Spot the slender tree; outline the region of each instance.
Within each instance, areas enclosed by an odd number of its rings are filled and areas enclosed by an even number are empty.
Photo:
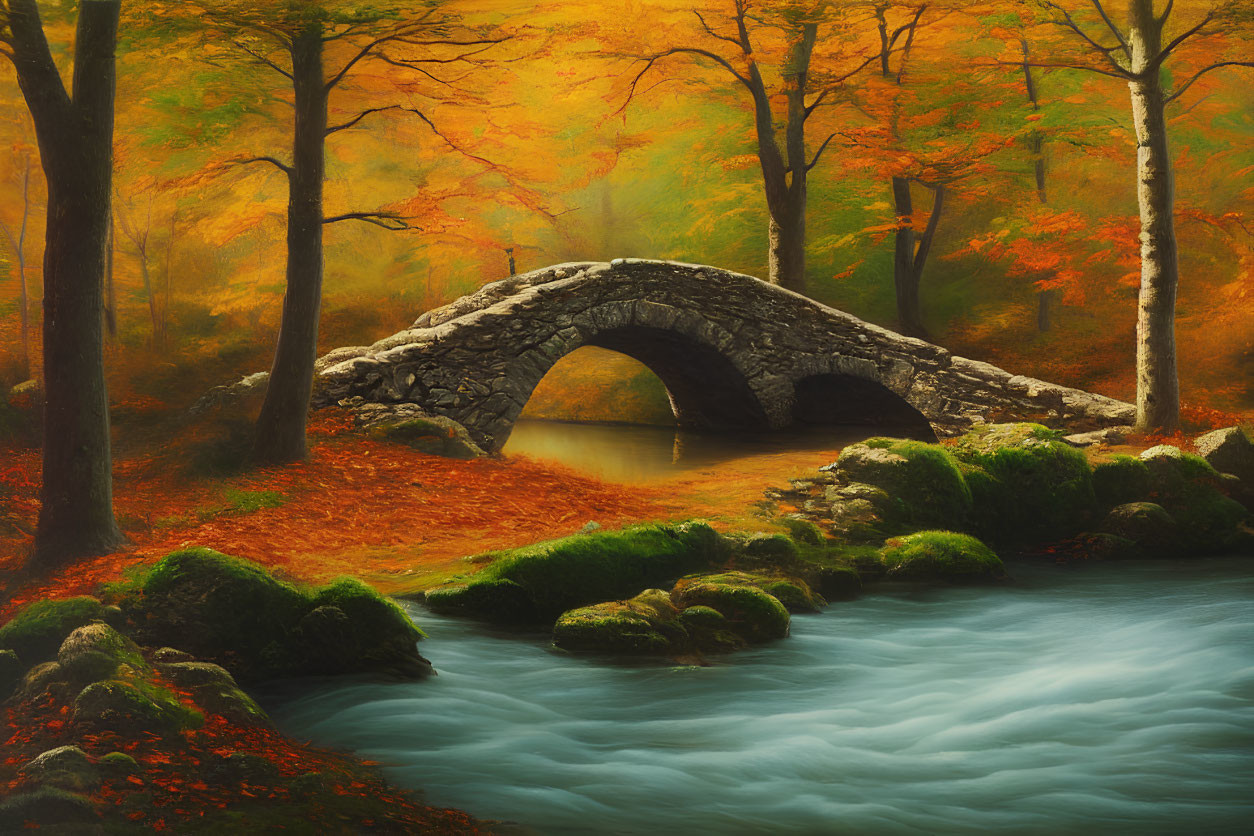
[[[465,25],[439,2],[422,2],[406,10],[388,3],[326,2],[212,2],[195,0],[199,22],[214,34],[205,47],[216,52],[226,46],[245,59],[278,75],[290,86],[294,115],[290,161],[267,155],[245,158],[237,162],[267,164],[281,171],[288,181],[286,290],[275,355],[255,435],[252,458],[259,463],[286,463],[306,457],[306,424],[313,383],[323,279],[323,227],[352,219],[394,230],[413,228],[408,218],[390,211],[356,211],[326,216],[323,207],[327,137],[354,128],[370,115],[391,110],[411,114],[425,123],[441,140],[458,149],[420,107],[394,104],[366,108],[331,125],[329,100],[354,71],[370,65],[405,70],[456,91],[456,82],[436,74],[441,64],[474,68],[483,64],[482,54],[508,37]]]
[[[1140,222],[1141,277],[1138,306],[1137,343],[1137,428],[1142,431],[1174,431],[1179,425],[1180,402],[1175,340],[1175,311],[1179,272],[1174,213],[1174,177],[1165,110],[1203,76],[1221,68],[1254,65],[1244,57],[1228,59],[1211,54],[1170,90],[1163,79],[1169,62],[1186,43],[1250,20],[1248,5],[1244,0],[1210,3],[1202,15],[1171,36],[1176,2],[1169,0],[1158,11],[1153,0],[1128,0],[1124,24],[1119,26],[1100,0],[1066,3],[1049,0],[1021,0],[1039,10],[1047,21],[1066,35],[1081,55],[1062,51],[1052,60],[1023,62],[1027,66],[1079,69],[1119,79],[1128,83],[1137,150],[1136,180]]]
[[[113,514],[108,402],[104,378],[102,336],[103,283],[110,212],[116,45],[121,0],[79,0],[71,88],[67,91],[48,44],[36,0],[3,0],[0,4],[0,43],[4,54],[12,63],[33,120],[49,192],[44,260],[43,349],[45,403],[41,508],[36,532],[34,564],[44,568],[88,555],[111,552],[123,541]]]
[[[153,195],[149,196],[148,205],[144,214],[142,224],[135,219],[125,201],[118,193],[114,214],[123,234],[132,244],[139,264],[142,284],[148,304],[152,333],[151,348],[158,349],[164,348],[167,338],[166,315],[169,301],[168,290],[168,257],[166,266],[167,274],[167,285],[164,303],[160,300],[152,278],[152,263],[155,257],[150,240],[151,235]],[[172,236],[167,247],[173,247]]]
[[[24,166],[22,184],[22,214],[20,224],[16,235],[7,223],[0,222],[0,226],[13,251],[18,274],[18,302],[20,326],[20,345],[19,364],[23,381],[31,378],[30,348],[30,334],[28,287],[26,271],[25,246],[31,205],[30,188],[31,160],[27,158]]]
[[[757,158],[761,171],[768,215],[768,247],[769,281],[800,293],[806,293],[806,216],[809,174],[818,164],[836,134],[832,133],[811,152],[806,135],[807,124],[817,111],[834,102],[833,93],[875,60],[875,56],[848,59],[844,68],[825,66],[816,71],[812,64],[821,28],[833,21],[833,11],[826,2],[755,3],[750,0],[732,0],[730,17],[712,23],[700,10],[694,10],[694,29],[688,37],[701,46],[672,46],[642,58],[644,65],[631,80],[623,110],[631,103],[643,78],[665,60],[677,55],[710,64],[727,73],[746,94],[752,106]],[[783,48],[777,72],[780,79],[778,94],[769,88],[765,77],[760,40],[764,31],[783,37]],[[782,114],[777,114],[772,105],[773,99],[782,99]]]

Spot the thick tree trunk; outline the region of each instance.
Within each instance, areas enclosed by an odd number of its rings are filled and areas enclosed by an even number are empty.
[[[281,463],[299,460],[306,456],[306,427],[316,356],[323,270],[322,247],[322,200],[325,169],[324,150],[327,125],[327,94],[323,72],[323,44],[321,28],[313,23],[294,39],[292,47],[295,117],[293,163],[289,175],[286,291],[276,352],[265,399],[258,421],[252,458],[259,463]]]
[[[803,208],[800,213],[790,212],[785,215],[781,224],[774,216],[770,217],[768,226],[769,246],[769,281],[791,290],[804,294],[806,289],[805,272],[805,217]]]
[[[1129,83],[1137,146],[1137,190],[1141,224],[1141,280],[1139,296],[1137,336],[1137,428],[1142,431],[1171,432],[1179,427],[1179,394],[1175,344],[1175,312],[1178,277],[1178,261],[1174,222],[1174,181],[1164,113],[1165,105],[1159,69],[1153,63],[1160,55],[1162,23],[1155,18],[1152,0],[1131,0],[1129,42],[1132,53],[1132,71],[1139,76]]]
[[[920,289],[921,279],[942,213],[946,191],[944,186],[931,187],[934,193],[933,205],[924,232],[917,240],[913,228],[913,207],[909,178],[893,177],[892,186],[897,217],[897,230],[895,234],[894,283],[896,293],[899,327],[902,333],[922,339],[931,339],[921,318]]]
[[[114,280],[115,252],[115,232],[113,220],[110,218],[107,236],[107,242],[105,276],[105,293],[103,313],[106,331],[110,338],[116,338],[117,330],[115,286]]]
[[[44,439],[40,513],[36,533],[34,565],[45,569],[85,556],[111,552],[123,541],[113,516],[108,403],[103,370],[102,327],[103,287],[110,212],[115,58],[120,0],[96,0],[79,4],[72,98],[65,91],[47,45],[34,0],[11,0],[9,25],[19,82],[33,118],[48,186],[47,230],[44,263]]]

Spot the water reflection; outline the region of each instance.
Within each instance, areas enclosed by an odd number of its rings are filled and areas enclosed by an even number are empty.
[[[504,455],[525,455],[533,458],[557,462],[597,477],[614,481],[635,482],[659,479],[682,471],[702,469],[727,460],[768,453],[832,450],[883,432],[883,428],[864,426],[806,427],[775,433],[699,433],[666,426],[614,423],[571,422],[525,419],[517,422],[503,451]]]

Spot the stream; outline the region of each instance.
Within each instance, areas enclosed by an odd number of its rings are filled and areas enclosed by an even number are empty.
[[[440,675],[417,684],[349,680],[292,683],[264,696],[279,727],[288,734],[379,761],[396,784],[425,790],[427,803],[461,808],[478,817],[516,822],[528,832],[551,834],[1239,833],[1254,819],[1254,583],[1248,558],[1201,561],[1059,566],[1012,564],[1013,582],[996,587],[882,589],[814,615],[794,617],[791,638],[692,667],[624,662],[554,650],[545,635],[504,633],[403,605],[431,637],[421,645]]]

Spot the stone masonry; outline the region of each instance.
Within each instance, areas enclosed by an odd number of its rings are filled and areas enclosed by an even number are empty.
[[[941,347],[889,331],[755,278],[712,267],[661,261],[622,259],[607,263],[569,263],[507,278],[420,317],[411,328],[366,347],[339,348],[319,360],[314,405],[330,405],[354,396],[376,403],[412,403],[461,423],[485,450],[499,451],[537,383],[561,357],[582,346],[598,346],[631,355],[654,371],[668,388],[678,424],[692,428],[781,429],[794,423],[802,381],[824,380],[836,390],[847,383],[852,394],[886,390],[926,420],[939,436],[961,433],[974,423],[1031,420],[1079,431],[1132,423],[1135,407],[1113,399],[1012,374],[992,365],[955,356]]]

